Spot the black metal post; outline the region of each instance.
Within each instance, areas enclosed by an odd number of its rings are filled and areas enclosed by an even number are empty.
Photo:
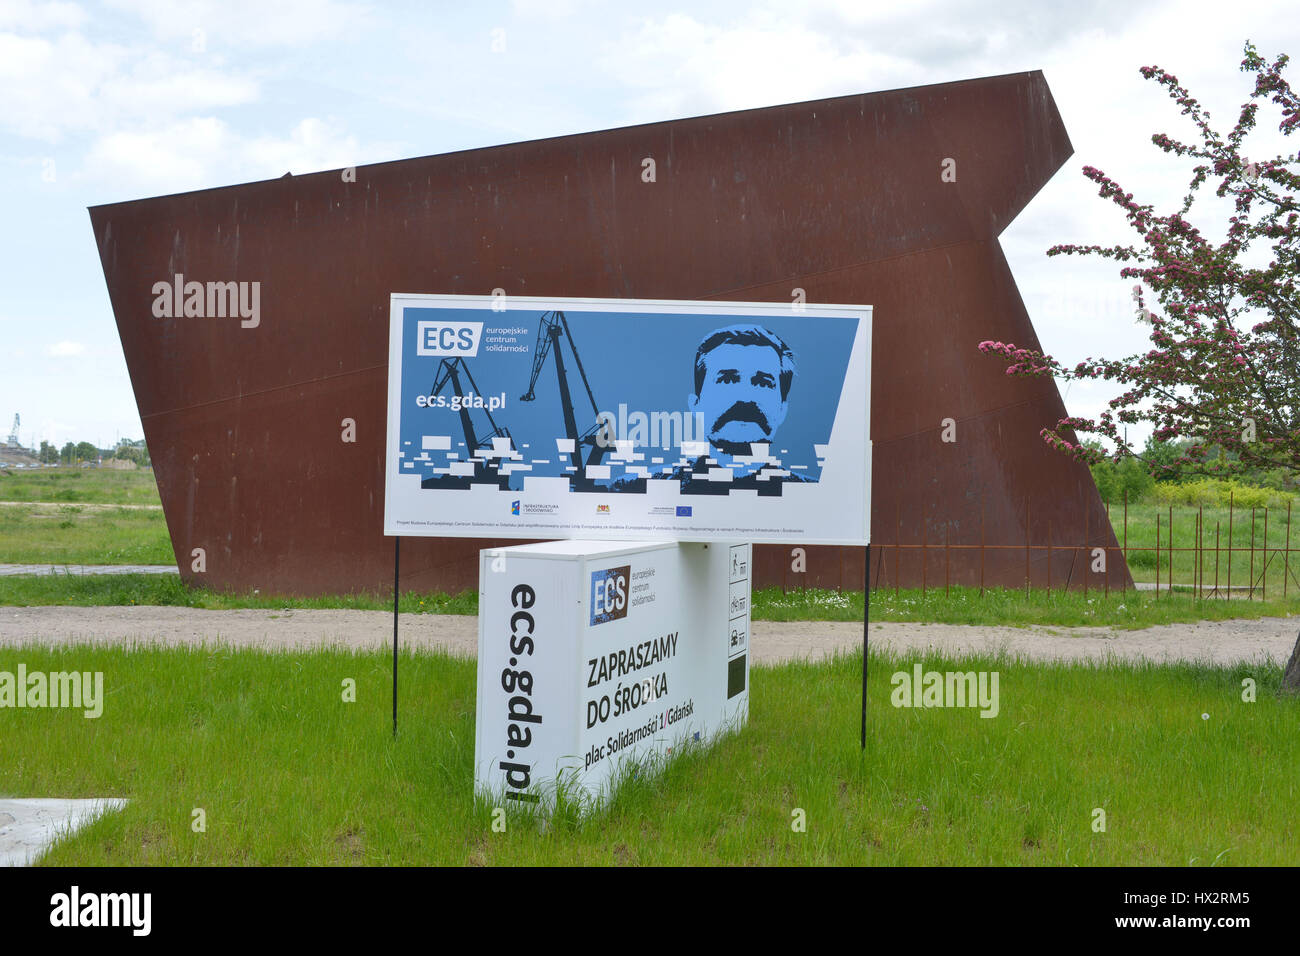
[[[398,693],[397,688],[398,666],[398,617],[399,595],[400,537],[395,537],[394,566],[393,628],[393,659],[392,682],[392,707],[393,737],[397,736],[397,719]]]
[[[870,600],[870,556],[871,548],[869,543],[865,548],[864,575],[864,656],[862,678],[861,722],[861,749],[865,751],[867,724],[867,690],[868,668]]]

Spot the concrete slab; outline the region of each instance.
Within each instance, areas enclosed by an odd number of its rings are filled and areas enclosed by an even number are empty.
[[[57,840],[70,835],[103,814],[124,808],[128,802],[124,799],[104,798],[74,799],[34,798],[30,799],[0,799],[0,866],[24,866],[32,864]]]

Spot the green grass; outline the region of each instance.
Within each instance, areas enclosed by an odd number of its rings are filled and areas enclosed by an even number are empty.
[[[53,575],[16,575],[0,577],[0,605],[34,606],[51,605],[91,606],[133,605],[181,606],[216,610],[301,608],[375,610],[392,611],[392,596],[370,593],[313,597],[288,597],[269,594],[232,594],[185,585],[175,574],[138,574],[104,575],[57,574]],[[477,614],[477,592],[467,591],[457,595],[406,592],[400,597],[399,607],[402,613]]]
[[[1266,600],[1199,599],[1190,592],[1110,592],[1072,592],[1014,589],[986,589],[982,595],[978,589],[954,586],[946,596],[943,587],[928,589],[923,595],[920,589],[880,589],[872,592],[871,621],[928,622],[989,626],[1105,626],[1128,629],[1188,621],[1289,616],[1300,613],[1300,588],[1293,589],[1285,601],[1279,593]],[[863,593],[807,589],[783,594],[775,587],[753,592],[753,617],[758,620],[790,621],[801,620],[861,621],[863,617]]]
[[[504,833],[492,832],[491,808],[472,799],[475,664],[438,655],[408,654],[401,660],[401,736],[390,737],[388,656],[332,651],[278,654],[223,649],[0,649],[0,669],[103,671],[107,703],[97,721],[66,710],[0,710],[0,793],[13,796],[126,797],[131,803],[56,846],[42,861],[50,865],[183,864],[445,864],[1294,865],[1296,861],[1300,702],[1276,698],[1277,668],[1029,665],[982,657],[960,663],[924,658],[926,669],[998,670],[1001,714],[982,720],[975,710],[897,709],[889,705],[891,671],[909,669],[913,660],[872,659],[868,750],[858,751],[859,658],[753,670],[749,726],[707,751],[686,753],[659,776],[631,781],[605,811],[584,819],[564,814],[549,828],[512,816]],[[1259,682],[1257,702],[1240,699],[1246,676]],[[357,703],[341,701],[343,679],[356,679]],[[1106,832],[1093,832],[1094,807],[1106,810]],[[206,832],[190,829],[196,807],[206,811]],[[790,827],[796,808],[806,815],[806,833]]]
[[[0,505],[0,563],[45,564],[169,564],[175,566],[176,561],[162,510],[119,507],[91,504],[66,504],[51,506],[29,505]]]
[[[1090,593],[988,589],[982,597],[976,589],[953,587],[947,597],[942,589],[894,591],[886,588],[872,593],[872,621],[934,622],[991,626],[1105,626],[1135,628],[1185,621],[1272,617],[1300,614],[1300,588],[1285,602],[1277,595],[1266,601],[1199,600],[1184,592],[1157,596],[1152,592]],[[391,611],[392,595],[365,593],[306,598],[259,594],[232,594],[185,586],[177,575],[0,576],[0,606],[72,605],[77,606],[128,605],[182,606],[218,610],[233,609],[334,608]],[[783,594],[777,588],[754,591],[752,616],[757,620],[782,621],[802,620],[861,621],[863,613],[862,593],[808,589]],[[405,592],[398,603],[402,613],[477,614],[477,592],[467,591],[457,595]]]
[[[0,501],[82,503],[159,505],[160,501],[153,470],[125,471],[101,468],[61,467],[50,469],[0,471]]]

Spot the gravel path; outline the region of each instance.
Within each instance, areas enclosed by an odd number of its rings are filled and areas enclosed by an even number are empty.
[[[69,507],[88,512],[99,512],[119,509],[140,510],[162,510],[161,504],[136,504],[112,503],[73,502],[15,501],[0,501],[0,507],[21,507],[34,508],[40,510],[56,510]]]
[[[246,610],[214,611],[172,607],[54,607],[0,607],[0,647],[32,643],[49,646],[73,643],[175,645],[223,644],[272,650],[293,650],[325,645],[368,649],[391,647],[392,619],[389,612],[344,610]],[[872,647],[902,653],[929,649],[948,654],[1005,652],[1030,659],[1074,661],[1101,660],[1203,661],[1221,664],[1266,660],[1284,666],[1300,629],[1300,617],[1172,624],[1132,632],[1098,627],[1022,628],[880,622],[871,626]],[[802,622],[759,622],[754,623],[751,644],[755,663],[768,664],[802,658],[815,659],[860,647],[863,627],[856,623]],[[467,657],[476,654],[477,618],[470,616],[438,615],[402,615],[399,636],[404,648],[439,649]]]
[[[175,565],[64,565],[42,564],[0,564],[0,576],[36,575],[34,576],[74,575],[155,574],[178,574]]]

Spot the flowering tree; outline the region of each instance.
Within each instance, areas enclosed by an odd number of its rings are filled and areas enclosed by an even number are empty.
[[[1142,67],[1142,76],[1163,86],[1196,128],[1195,138],[1186,142],[1159,132],[1151,140],[1164,152],[1194,161],[1189,188],[1180,209],[1161,216],[1095,167],[1082,172],[1099,187],[1099,194],[1118,205],[1139,237],[1136,246],[1056,245],[1047,255],[1095,255],[1121,262],[1120,277],[1132,280],[1136,315],[1150,327],[1150,350],[1120,359],[1089,359],[1068,369],[1043,352],[1001,342],[981,342],[980,351],[1008,360],[1007,375],[1114,381],[1124,389],[1096,419],[1068,417],[1040,433],[1049,444],[1091,465],[1109,456],[1096,442],[1082,443],[1077,434],[1097,435],[1112,442],[1114,461],[1133,454],[1154,472],[1226,476],[1250,468],[1282,468],[1300,476],[1300,213],[1297,157],[1282,155],[1252,163],[1242,152],[1243,140],[1256,127],[1260,108],[1271,102],[1281,113],[1278,129],[1286,137],[1300,129],[1300,100],[1282,75],[1289,58],[1282,54],[1269,64],[1247,41],[1240,69],[1254,76],[1254,88],[1230,132],[1223,137],[1210,124],[1210,116],[1173,75],[1156,66]],[[1232,201],[1222,241],[1212,241],[1187,218],[1204,185],[1212,181],[1215,195]],[[1148,460],[1124,438],[1123,425],[1150,422],[1157,442],[1188,439],[1182,455],[1172,464]],[[1300,640],[1283,678],[1288,689],[1300,691]]]

